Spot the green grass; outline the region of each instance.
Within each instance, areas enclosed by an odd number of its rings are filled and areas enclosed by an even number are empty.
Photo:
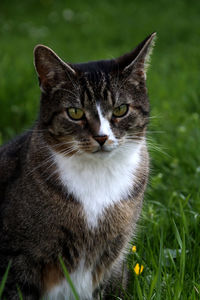
[[[61,256],[60,255],[59,259],[63,272],[68,283],[73,293],[73,295],[75,299],[75,300],[79,300],[79,296],[74,285],[72,281],[69,273],[67,269]]]
[[[133,0],[65,1],[42,0],[16,1],[0,1],[0,112],[0,144],[6,141],[29,127],[35,119],[39,105],[39,90],[32,62],[32,53],[34,45],[41,43],[51,46],[65,61],[75,62],[114,57],[130,50],[147,35],[154,31],[158,31],[158,38],[152,60],[152,65],[148,73],[148,83],[152,117],[148,135],[150,140],[151,168],[150,182],[146,193],[142,217],[138,227],[138,235],[134,242],[137,247],[137,253],[130,253],[129,259],[132,270],[137,262],[145,266],[141,275],[132,274],[133,278],[126,299],[200,299],[200,293],[200,188],[200,83],[200,20],[199,16],[200,2],[195,0],[151,0]]]
[[[7,267],[6,271],[1,281],[0,286],[0,299],[1,299],[5,285],[8,277],[9,271],[11,266],[11,262],[10,262]]]

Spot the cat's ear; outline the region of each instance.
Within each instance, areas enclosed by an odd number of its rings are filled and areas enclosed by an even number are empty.
[[[67,79],[73,80],[73,79],[76,75],[76,73],[74,69],[68,64],[64,62],[56,55],[54,51],[47,47],[42,45],[37,45],[34,50],[34,63],[39,80],[40,87],[43,92],[45,92],[61,82],[66,80]]]
[[[117,64],[122,76],[128,78],[128,81],[134,83],[132,84],[138,85],[142,80],[143,82],[146,78],[146,74],[154,44],[155,43],[156,33],[154,32],[143,41],[132,51],[116,59]]]

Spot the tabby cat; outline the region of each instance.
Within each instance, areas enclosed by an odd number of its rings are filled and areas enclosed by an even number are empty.
[[[74,299],[71,289],[63,274],[60,262],[61,256],[81,300],[102,299],[111,299],[114,293],[123,297],[123,292],[118,291],[120,287],[126,288],[128,280],[128,273],[125,259],[129,243],[135,231],[136,223],[140,214],[143,196],[148,176],[148,154],[145,139],[145,133],[149,118],[149,104],[146,85],[146,67],[156,34],[152,33],[131,52],[116,59],[77,64],[65,63],[50,49],[40,44],[34,49],[35,65],[41,90],[40,112],[33,128],[0,148],[0,281],[9,263],[11,265],[4,291],[3,299],[12,300],[19,299],[19,290],[25,300],[47,299],[52,300],[69,300]]]

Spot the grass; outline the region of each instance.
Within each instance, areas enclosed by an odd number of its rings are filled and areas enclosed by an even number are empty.
[[[36,117],[39,105],[39,90],[32,62],[32,51],[35,44],[42,43],[52,47],[64,60],[74,62],[115,57],[131,49],[147,35],[154,31],[158,31],[158,38],[152,60],[152,65],[148,74],[148,83],[152,117],[148,135],[150,140],[151,168],[150,182],[146,194],[142,216],[138,228],[138,234],[134,242],[137,247],[137,253],[130,253],[129,264],[132,270],[136,263],[144,264],[144,271],[139,275],[132,273],[132,279],[126,299],[200,299],[200,261],[199,257],[200,241],[200,157],[199,153],[200,145],[200,45],[200,2],[193,0],[130,1],[115,0],[105,1],[79,0],[71,2],[47,0],[35,1],[20,1],[12,0],[12,5],[4,0],[0,4],[0,31],[1,35],[0,56],[0,144],[6,141],[29,127]]]
[[[63,272],[68,283],[73,293],[74,298],[76,299],[74,300],[79,300],[79,297],[75,287],[72,281],[69,273],[68,272],[63,260],[61,256],[60,255],[59,259]]]
[[[5,273],[1,281],[0,286],[0,299],[1,299],[3,292],[6,282],[6,281],[8,277],[9,272],[11,265],[11,263],[9,263]]]

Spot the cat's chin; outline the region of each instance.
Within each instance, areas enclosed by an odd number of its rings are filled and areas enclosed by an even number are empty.
[[[110,148],[110,149],[103,147],[99,148],[97,148],[90,152],[86,152],[82,153],[83,156],[93,160],[94,159],[96,160],[97,158],[102,159],[106,159],[112,156],[115,152],[115,148]]]
[[[115,147],[110,147],[102,146],[104,147],[100,147],[92,151],[91,154],[99,154],[97,153],[104,155],[108,154],[112,152],[117,148]]]
[[[109,145],[105,144],[102,146],[99,145],[99,146],[92,148],[94,149],[90,152],[93,154],[101,153],[103,156],[103,154],[105,155],[112,152],[118,148],[118,144],[116,142],[115,144]]]
[[[105,160],[107,160],[111,158],[115,152],[116,151],[109,151],[101,150],[97,150],[99,151],[92,152],[89,156],[91,160],[95,159],[96,162],[96,159]]]

